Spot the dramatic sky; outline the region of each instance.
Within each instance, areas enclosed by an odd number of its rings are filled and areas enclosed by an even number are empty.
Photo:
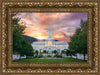
[[[47,38],[48,36],[48,30],[49,24],[52,28],[52,32],[53,38],[57,40],[70,42],[70,36],[71,36],[75,33],[76,29],[80,27],[80,23],[81,19],[86,20],[87,20],[87,18],[88,14],[86,13],[16,13],[18,14],[14,17],[20,17],[21,19],[19,23],[23,23],[26,27],[27,28],[23,31],[25,32],[24,35],[25,35],[37,38],[38,40],[42,40]]]

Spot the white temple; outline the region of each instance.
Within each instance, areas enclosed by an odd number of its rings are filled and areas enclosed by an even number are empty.
[[[68,43],[64,41],[55,41],[55,39],[53,39],[52,34],[52,30],[51,26],[49,26],[49,30],[48,37],[45,41],[39,42],[39,41],[31,43],[32,47],[33,45],[34,50],[38,50],[39,54],[42,52],[44,51],[42,50],[46,50],[46,51],[48,55],[52,55],[54,53],[51,53],[55,50],[60,54],[62,52],[60,51],[68,48]]]

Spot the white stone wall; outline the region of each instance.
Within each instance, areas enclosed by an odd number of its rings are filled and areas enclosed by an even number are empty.
[[[13,54],[13,60],[18,59],[19,59],[22,58],[20,59],[26,58],[26,55],[20,57],[20,54]]]
[[[84,59],[84,58],[83,54],[81,54],[77,53],[77,59]],[[87,61],[87,57],[88,57],[86,53],[85,58]],[[63,54],[63,57],[71,57],[71,56],[64,56]],[[73,57],[71,58],[76,58],[76,56],[72,56]]]
[[[20,59],[20,55],[19,54],[15,55],[13,53],[13,60],[18,59]]]

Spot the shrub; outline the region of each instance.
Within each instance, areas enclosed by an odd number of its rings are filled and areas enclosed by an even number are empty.
[[[61,58],[62,58],[62,55],[54,55],[54,57]]]
[[[39,55],[36,57],[40,58],[44,56],[43,55]]]
[[[48,57],[51,57],[51,55],[48,55]]]
[[[34,58],[37,58],[38,56],[39,55],[35,55]]]

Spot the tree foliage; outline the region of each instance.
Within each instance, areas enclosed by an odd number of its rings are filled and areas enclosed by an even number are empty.
[[[44,49],[43,53],[47,53],[46,49],[45,51]]]
[[[67,52],[64,50],[62,50],[61,53],[64,54]]]
[[[20,18],[15,18],[13,19],[12,19],[13,33],[13,53],[17,53],[16,52],[20,54],[21,55],[29,55],[27,56],[33,55],[33,48],[29,42],[24,39],[23,34],[25,32],[23,32],[25,28],[26,27],[21,24],[19,24]]]
[[[39,53],[38,50],[37,51],[36,49],[35,54],[39,55],[37,54]]]
[[[76,52],[75,54],[75,50],[72,50],[66,49],[66,52],[67,56],[71,56],[74,55],[75,57]]]
[[[57,54],[58,53],[55,49],[54,52],[54,54]]]
[[[85,59],[85,55],[87,52],[87,21],[85,21],[81,20],[80,26],[81,27],[77,29],[75,33],[71,38],[71,42],[69,44],[69,48],[70,50],[74,50],[76,54],[77,53],[81,53],[84,54],[84,61]]]

